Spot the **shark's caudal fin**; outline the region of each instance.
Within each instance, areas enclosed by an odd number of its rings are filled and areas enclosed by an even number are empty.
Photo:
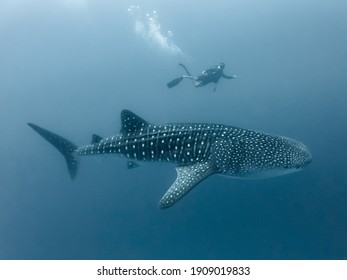
[[[40,127],[34,124],[30,123],[28,123],[28,125],[61,152],[65,159],[67,164],[68,169],[71,179],[74,179],[77,173],[78,167],[78,163],[77,159],[73,156],[73,152],[77,149],[77,146],[72,143],[64,138],[47,130]]]

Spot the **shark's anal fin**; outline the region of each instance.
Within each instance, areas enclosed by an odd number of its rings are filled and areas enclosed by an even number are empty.
[[[216,172],[214,166],[209,162],[201,162],[203,163],[198,163],[188,166],[176,167],[177,174],[177,178],[173,184],[164,195],[160,201],[160,208],[167,208],[173,205],[178,201],[190,191],[198,184],[209,176]]]
[[[132,169],[140,166],[134,161],[128,161],[127,164],[127,169]]]

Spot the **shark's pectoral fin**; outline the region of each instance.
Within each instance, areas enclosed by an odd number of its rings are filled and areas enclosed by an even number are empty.
[[[160,201],[160,208],[167,208],[171,206],[177,202],[198,184],[209,176],[216,172],[216,170],[213,165],[209,162],[204,162],[202,163],[198,163],[188,166],[177,167],[176,169],[177,173],[177,177],[175,181],[165,194]]]

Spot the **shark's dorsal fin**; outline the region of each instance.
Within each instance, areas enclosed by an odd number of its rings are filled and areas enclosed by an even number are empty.
[[[128,110],[123,110],[121,113],[121,123],[122,127],[121,129],[121,133],[128,133],[138,131],[144,128],[150,124],[132,112]]]
[[[160,201],[160,208],[167,208],[171,206],[177,202],[198,184],[209,176],[216,172],[215,167],[209,162],[201,162],[203,163],[198,163],[188,166],[176,167],[177,174],[177,178],[173,184],[164,195]]]
[[[100,136],[96,134],[93,134],[92,137],[91,144],[96,144],[100,142],[100,141],[104,139]]]

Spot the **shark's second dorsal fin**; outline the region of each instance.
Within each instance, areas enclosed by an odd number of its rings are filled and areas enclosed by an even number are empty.
[[[138,131],[144,128],[150,124],[132,112],[128,110],[123,110],[121,113],[121,123],[122,127],[121,129],[121,133],[128,133]]]
[[[96,134],[93,134],[92,137],[91,144],[96,144],[100,142],[100,141],[104,139],[100,136]]]
[[[160,208],[168,208],[174,204],[178,201],[190,191],[198,184],[209,176],[216,172],[215,168],[211,162],[202,162],[200,163],[196,163],[192,165],[188,166],[176,167],[177,174],[177,178],[173,184],[164,195],[160,201]]]

